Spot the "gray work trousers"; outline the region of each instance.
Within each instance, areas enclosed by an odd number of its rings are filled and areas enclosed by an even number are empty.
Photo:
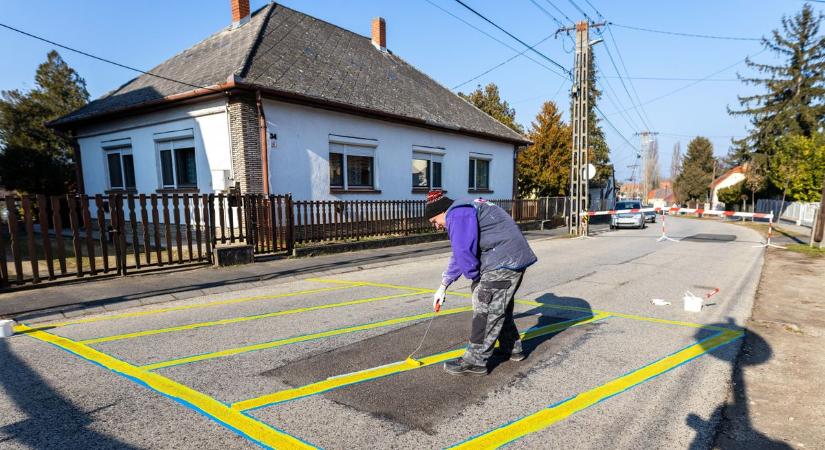
[[[506,354],[523,351],[519,333],[513,318],[514,298],[522,280],[523,272],[506,269],[498,269],[482,273],[478,282],[472,284],[472,296],[473,314],[470,341],[462,359],[468,363],[481,366],[485,365],[495,349],[497,339],[501,350]]]

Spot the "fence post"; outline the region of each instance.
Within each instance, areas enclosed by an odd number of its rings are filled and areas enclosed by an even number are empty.
[[[295,225],[292,194],[288,192],[285,199],[286,211],[286,242],[287,250],[288,254],[292,254],[294,249],[295,243],[294,237],[295,235]]]

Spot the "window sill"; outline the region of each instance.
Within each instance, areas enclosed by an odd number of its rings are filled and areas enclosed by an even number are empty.
[[[103,191],[107,195],[128,194],[136,194],[137,192],[136,188],[127,188],[123,189],[119,188],[112,188],[114,189],[110,189]]]
[[[351,188],[347,189],[339,188],[330,188],[330,194],[381,194],[382,191],[370,188]]]
[[[412,188],[412,193],[415,194],[426,194],[430,192],[432,190],[438,190],[445,194],[449,191],[439,188]]]
[[[199,189],[195,187],[190,188],[160,188],[156,190],[157,193],[164,194],[195,194],[200,193]]]
[[[479,193],[490,194],[494,193],[494,191],[489,189],[468,189],[468,193],[473,193],[471,194]]]

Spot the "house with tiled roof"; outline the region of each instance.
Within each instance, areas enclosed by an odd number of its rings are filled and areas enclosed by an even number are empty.
[[[724,207],[724,203],[719,201],[718,192],[723,189],[733,186],[745,180],[746,177],[747,165],[741,165],[732,168],[717,178],[710,184],[711,194],[711,209],[718,209],[718,207]]]
[[[238,185],[243,193],[292,193],[296,199],[415,199],[431,188],[443,188],[453,195],[511,196],[514,191],[514,156],[518,147],[530,144],[526,138],[487,115],[393,53],[387,46],[385,19],[373,19],[371,37],[365,37],[273,2],[250,14],[249,0],[231,0],[232,24],[154,68],[51,124],[75,137],[82,185],[87,194],[123,191],[152,192],[221,192]]]

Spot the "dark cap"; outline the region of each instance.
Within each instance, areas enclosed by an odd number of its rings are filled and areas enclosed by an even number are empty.
[[[424,212],[427,220],[429,220],[442,213],[447,211],[454,201],[448,197],[444,196],[442,190],[433,190],[428,193]]]

